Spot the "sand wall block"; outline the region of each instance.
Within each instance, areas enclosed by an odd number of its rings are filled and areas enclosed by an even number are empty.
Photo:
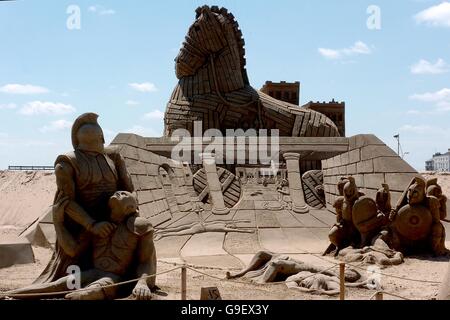
[[[337,183],[342,176],[353,176],[360,191],[371,197],[375,197],[377,190],[381,188],[381,184],[386,183],[390,186],[391,194],[391,204],[395,205],[402,192],[412,179],[413,177],[418,175],[417,171],[401,158],[391,149],[383,143],[380,139],[373,135],[357,135],[349,138],[349,142],[348,151],[332,158],[328,159],[322,161],[322,168],[324,175],[324,185],[327,208],[333,212],[332,206],[335,200],[338,196]]]
[[[17,239],[17,241],[13,241],[2,243],[0,243],[0,268],[3,268],[18,264],[22,264],[33,263],[35,262],[33,251],[30,243],[25,239]]]

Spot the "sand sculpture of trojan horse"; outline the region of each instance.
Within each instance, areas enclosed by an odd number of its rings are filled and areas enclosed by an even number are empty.
[[[203,131],[212,128],[221,130],[225,134],[225,129],[279,129],[279,136],[306,137],[338,137],[339,133],[335,124],[323,114],[277,100],[255,89],[251,86],[247,75],[244,44],[242,33],[233,15],[223,8],[203,6],[196,10],[196,21],[191,25],[176,60],[176,75],[179,80],[168,102],[165,117],[165,135],[169,136],[178,128],[188,129],[193,134],[193,121],[202,121]]]

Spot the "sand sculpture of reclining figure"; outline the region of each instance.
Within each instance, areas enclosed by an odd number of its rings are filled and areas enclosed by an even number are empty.
[[[242,277],[248,278],[260,283],[267,283],[281,281],[285,281],[288,287],[299,291],[316,293],[321,294],[334,295],[339,293],[339,282],[338,273],[323,267],[318,267],[298,260],[292,259],[288,256],[267,251],[259,251],[253,258],[247,267],[238,273],[232,274],[228,271],[226,274],[227,279],[232,279]],[[356,287],[369,287],[371,283],[369,279],[363,280],[361,275],[356,271],[352,269],[346,269],[345,274],[346,285]]]

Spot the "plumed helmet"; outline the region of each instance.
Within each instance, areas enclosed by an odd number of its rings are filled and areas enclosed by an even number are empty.
[[[77,135],[79,130],[83,125],[88,124],[96,125],[101,129],[100,125],[98,123],[97,118],[98,120],[98,115],[94,113],[84,113],[77,118],[72,126],[71,134],[72,144],[75,150],[76,149],[77,149],[79,144],[78,137]],[[104,141],[104,136],[103,138],[103,143]],[[103,132],[102,135],[103,137]]]

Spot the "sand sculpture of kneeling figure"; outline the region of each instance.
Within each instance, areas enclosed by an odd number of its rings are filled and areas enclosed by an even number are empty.
[[[80,280],[82,289],[65,295],[65,299],[84,300],[100,300],[117,298],[118,286],[111,286],[127,279],[130,268],[136,266],[130,276],[139,279],[134,287],[132,293],[136,299],[143,300],[151,299],[151,291],[155,286],[155,277],[147,277],[156,273],[156,254],[153,242],[153,227],[146,219],[137,216],[137,201],[134,195],[125,191],[118,191],[109,199],[110,217],[110,222],[115,225],[115,229],[110,235],[105,237],[97,236],[93,237],[81,236],[79,242],[64,228],[63,220],[65,215],[64,210],[68,202],[66,198],[54,205],[53,213],[54,219],[59,220],[61,228],[56,229],[59,242],[64,251],[72,257],[85,253],[88,248],[92,247],[92,269],[81,271]],[[59,292],[68,290],[67,284],[72,282],[72,275],[47,283],[35,284],[25,288],[5,293],[13,298],[15,294],[35,294],[38,298],[40,293],[46,293]],[[49,294],[43,297],[49,298]]]
[[[446,203],[447,199],[442,193],[442,189],[437,183],[437,179],[433,179],[426,181],[421,177],[414,177],[403,193],[396,206],[392,211],[390,217],[391,222],[389,226],[382,234],[379,238],[386,242],[390,248],[409,254],[422,251],[432,253],[436,256],[448,255],[449,251],[445,246],[445,229],[441,221],[446,219]]]
[[[232,279],[242,277],[248,278],[260,283],[267,283],[281,281],[285,281],[288,287],[300,291],[322,294],[334,295],[339,293],[339,279],[337,274],[333,271],[323,267],[319,267],[297,260],[292,259],[288,256],[279,254],[275,254],[268,251],[259,251],[253,258],[248,266],[241,271],[235,274],[228,272],[226,275],[227,279]],[[361,274],[352,269],[346,269],[345,274],[346,285],[356,287],[369,287],[370,281],[362,278]]]

